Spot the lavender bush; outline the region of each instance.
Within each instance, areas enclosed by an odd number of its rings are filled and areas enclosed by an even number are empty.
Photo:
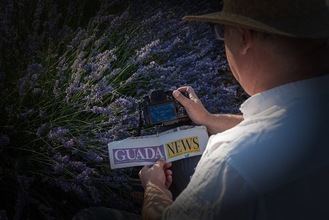
[[[187,14],[208,12],[219,6],[217,1],[138,1],[111,1],[101,0],[97,1],[5,0],[0,3],[0,46],[1,50],[0,63],[1,122],[0,127],[0,166],[1,216],[17,219],[46,219],[69,218],[81,208],[100,205],[135,212],[140,212],[140,203],[136,203],[134,196],[134,180],[139,169],[110,170],[106,143],[139,134],[152,134],[154,129],[145,130],[139,127],[138,103],[143,95],[154,89],[173,89],[183,85],[192,85],[208,110],[215,113],[238,113],[238,107],[245,96],[229,74],[222,43],[216,40],[211,25],[182,22],[181,18]]]

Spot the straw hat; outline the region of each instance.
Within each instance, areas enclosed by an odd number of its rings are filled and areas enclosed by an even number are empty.
[[[329,38],[329,0],[224,0],[224,6],[222,11],[198,16],[187,16],[182,19],[192,21],[201,21],[229,25],[238,25],[255,30],[263,32],[277,34],[291,37],[302,38],[311,38],[316,39],[325,38]]]

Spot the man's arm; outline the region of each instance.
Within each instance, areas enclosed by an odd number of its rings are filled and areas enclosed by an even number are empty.
[[[204,124],[206,126],[209,133],[210,134],[214,134],[219,133],[234,127],[242,121],[243,121],[243,117],[242,115],[224,114],[209,114],[209,115],[206,121],[205,119],[203,126]]]
[[[173,201],[171,192],[167,189],[165,187],[161,187],[155,184],[151,183],[150,183],[146,185],[144,195],[144,201],[143,205],[142,216],[144,220],[160,220],[163,212],[166,207],[172,204]]]
[[[144,201],[143,205],[142,216],[144,220],[160,220],[163,212],[166,207],[172,204],[173,201],[171,192],[168,189],[172,182],[172,172],[168,169],[171,167],[171,163],[166,163],[165,161],[159,160],[151,167],[146,166],[142,168],[142,169],[139,173],[140,178],[143,186],[145,190],[144,195]]]
[[[181,87],[173,92],[173,95],[176,99],[179,102],[183,105],[192,121],[197,124],[206,126],[210,134],[215,134],[226,130],[231,128],[240,123],[243,119],[242,115],[220,114],[212,114],[207,111],[200,100],[195,93],[192,87],[188,86],[183,86],[185,87]],[[189,97],[185,97],[181,92],[187,93]]]

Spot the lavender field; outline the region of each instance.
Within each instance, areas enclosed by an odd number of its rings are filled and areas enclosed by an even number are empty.
[[[0,219],[69,219],[80,209],[92,206],[105,206],[140,213],[141,204],[136,197],[134,185],[139,168],[111,170],[109,166],[107,143],[127,137],[155,133],[155,128],[140,129],[138,105],[143,95],[154,89],[173,89],[183,85],[190,85],[194,88],[207,109],[214,113],[235,113],[239,111],[239,106],[246,97],[229,73],[222,42],[216,39],[211,25],[185,22],[181,19],[184,15],[211,12],[220,7],[218,1],[186,1],[94,0],[77,0],[71,1],[59,0],[1,0],[0,5],[0,106]]]

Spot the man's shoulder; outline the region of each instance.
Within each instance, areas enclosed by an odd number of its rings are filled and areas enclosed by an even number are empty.
[[[231,166],[255,189],[262,191],[280,184],[288,179],[294,171],[300,170],[307,165],[300,162],[306,159],[310,161],[316,160],[317,156],[314,156],[312,152],[318,147],[319,151],[324,153],[325,149],[321,146],[326,143],[323,139],[328,133],[323,127],[328,117],[327,115],[322,115],[322,119],[316,118],[322,114],[313,114],[309,115],[302,112],[294,114],[290,111],[281,113],[280,117],[260,118],[254,119],[242,123],[235,128],[225,133],[216,135],[211,139],[211,143],[209,157],[210,160],[224,160]]]

